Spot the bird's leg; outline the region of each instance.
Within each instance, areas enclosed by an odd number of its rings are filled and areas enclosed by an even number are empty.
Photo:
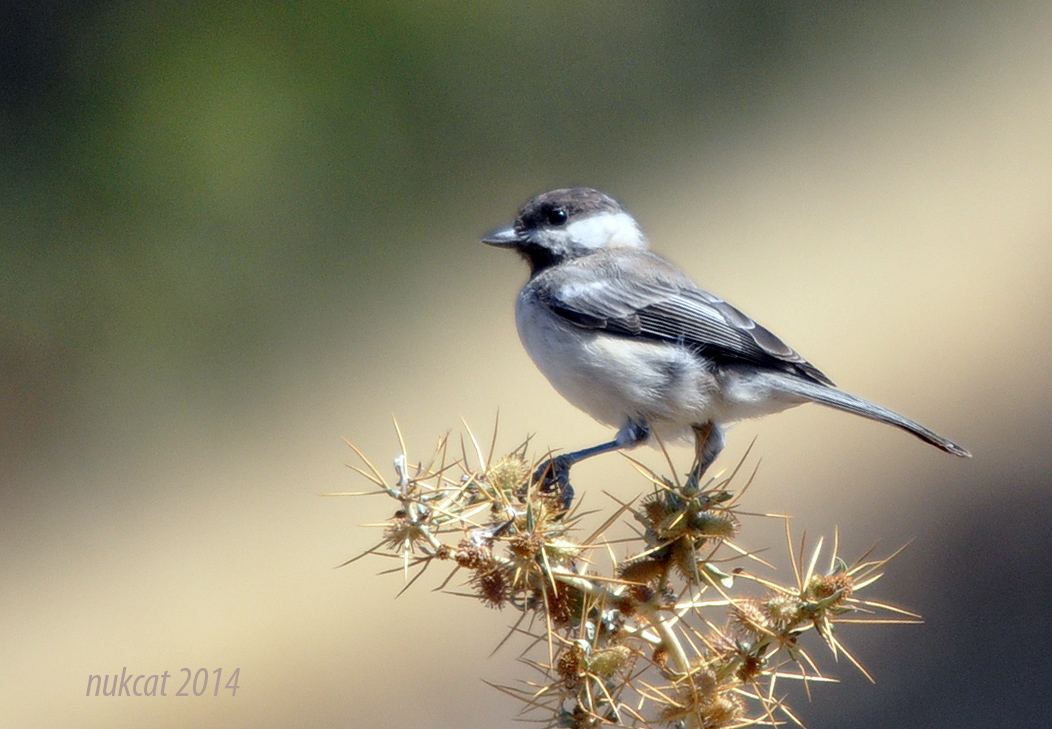
[[[695,464],[688,475],[687,488],[696,491],[703,475],[722,450],[725,442],[722,429],[714,423],[710,422],[704,424],[692,426],[695,436]]]
[[[532,482],[540,484],[541,491],[546,492],[559,491],[561,505],[567,510],[572,502],[574,492],[569,480],[569,469],[579,461],[607,452],[641,444],[649,438],[651,431],[646,422],[628,421],[618,432],[614,440],[584,449],[556,456],[543,462],[534,472]]]

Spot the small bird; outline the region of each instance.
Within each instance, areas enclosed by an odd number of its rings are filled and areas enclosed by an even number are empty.
[[[667,441],[694,436],[698,461],[692,476],[699,477],[724,448],[723,424],[777,412],[809,401],[894,425],[951,454],[969,458],[969,451],[902,415],[837,389],[831,380],[776,336],[725,301],[699,288],[680,268],[652,252],[637,222],[620,204],[606,194],[588,187],[551,190],[532,199],[521,208],[513,224],[486,235],[481,242],[517,251],[530,266],[530,278],[516,300],[516,322],[521,342],[539,369],[566,400],[603,423],[620,429],[612,441],[555,457],[540,467],[534,479],[561,486],[565,503],[572,497],[568,472],[574,463],[600,453],[640,445],[655,436]]]

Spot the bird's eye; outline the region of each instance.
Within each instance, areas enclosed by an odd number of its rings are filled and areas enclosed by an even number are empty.
[[[548,223],[554,226],[560,226],[565,223],[568,217],[566,211],[561,208],[553,208],[548,211],[546,216]]]

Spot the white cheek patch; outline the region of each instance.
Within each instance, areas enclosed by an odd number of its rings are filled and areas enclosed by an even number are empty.
[[[605,212],[571,222],[565,229],[568,237],[581,247],[592,249],[624,247],[628,248],[647,249],[646,241],[635,220],[625,212]]]

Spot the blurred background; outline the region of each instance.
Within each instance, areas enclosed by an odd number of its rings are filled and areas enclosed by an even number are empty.
[[[511,308],[527,272],[520,260],[476,242],[538,191],[573,184],[593,185],[620,198],[642,223],[655,248],[782,337],[846,389],[901,411],[972,449],[974,460],[953,459],[894,429],[812,406],[733,427],[719,467],[762,461],[745,508],[788,512],[811,540],[838,528],[849,561],[880,539],[884,553],[914,540],[871,593],[926,615],[926,625],[843,631],[842,637],[878,680],[871,686],[849,664],[822,664],[845,682],[791,702],[809,726],[1047,727],[1052,706],[1052,556],[1052,5],[1046,2],[868,3],[810,2],[165,2],[74,1],[0,4],[0,699],[5,725],[24,727],[506,727],[518,705],[480,682],[525,678],[514,642],[489,657],[515,616],[431,591],[437,574],[395,600],[401,581],[380,559],[333,569],[380,538],[357,525],[391,515],[384,499],[319,498],[323,492],[366,490],[345,437],[385,470],[399,449],[390,416],[398,417],[413,458],[426,459],[439,435],[469,426],[487,442],[499,409],[498,452],[533,434],[536,449],[574,449],[607,439],[610,432],[564,403],[534,368],[517,341]],[[84,698],[89,674],[167,672],[241,668],[237,697]],[[646,485],[623,458],[609,455],[574,469],[587,507],[610,508],[602,488],[629,499]],[[741,542],[751,550],[767,545],[789,581],[780,524],[747,523]],[[685,471],[691,453],[673,450]]]

